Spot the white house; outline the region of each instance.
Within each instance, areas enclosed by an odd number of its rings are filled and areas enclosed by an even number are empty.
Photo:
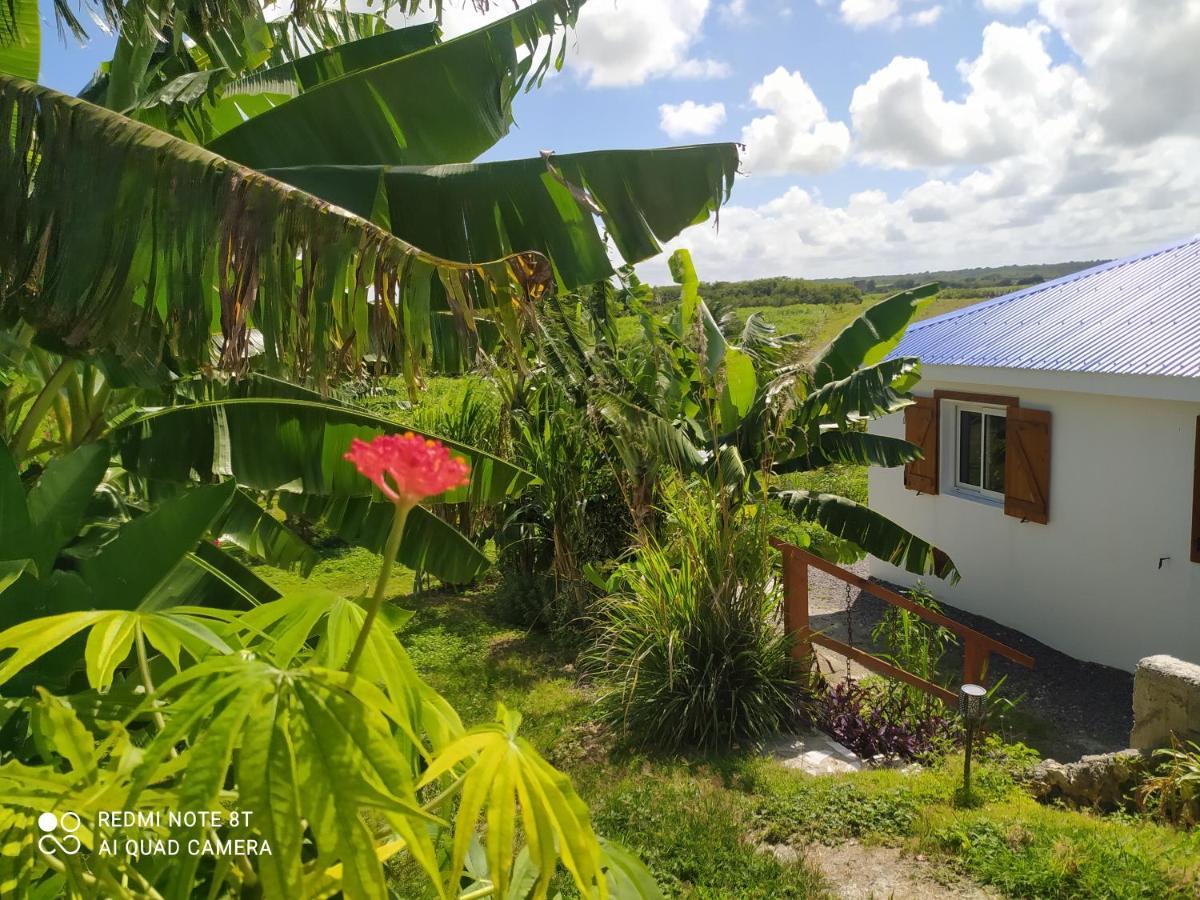
[[[870,506],[951,554],[963,578],[956,586],[926,578],[929,588],[948,603],[1014,627],[1072,656],[1132,670],[1141,657],[1162,653],[1200,662],[1200,240],[1199,236],[1165,248],[1097,267],[915,324],[892,354],[921,358],[923,375],[914,406],[873,423],[872,432],[906,438],[922,448],[925,459],[900,469],[871,469],[869,484]],[[909,586],[915,578],[890,565],[871,559],[871,575]]]

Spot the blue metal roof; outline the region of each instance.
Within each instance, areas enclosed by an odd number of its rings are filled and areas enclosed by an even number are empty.
[[[890,356],[918,356],[924,364],[998,367],[1055,371],[1200,377],[1200,239],[1199,235],[1172,245],[1089,269],[914,324]]]

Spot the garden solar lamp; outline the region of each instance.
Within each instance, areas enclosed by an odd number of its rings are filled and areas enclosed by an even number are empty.
[[[966,727],[964,766],[964,794],[965,802],[970,803],[970,787],[971,765],[973,736],[975,728],[983,718],[984,704],[987,692],[985,688],[976,684],[965,684],[960,687],[959,694],[959,711],[965,721]]]

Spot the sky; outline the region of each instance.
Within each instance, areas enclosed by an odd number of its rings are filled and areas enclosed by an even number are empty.
[[[704,280],[775,276],[832,277],[1116,257],[1200,232],[1200,0],[588,0],[569,46],[566,67],[515,103],[516,126],[484,160],[609,148],[634,148],[723,141],[744,143],[740,175],[719,222],[694,226],[668,245],[689,247]],[[112,50],[112,39],[98,34],[87,47],[58,40],[52,22],[45,29],[42,82],[74,94]],[[445,25],[450,36],[477,27],[485,18],[448,0]],[[665,254],[638,267],[644,277],[658,284],[666,280]],[[510,11],[515,0],[493,0],[492,18]]]

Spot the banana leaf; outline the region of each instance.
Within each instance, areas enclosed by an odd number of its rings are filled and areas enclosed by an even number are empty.
[[[41,34],[37,0],[1,0],[0,5],[0,72],[35,81],[40,71]]]
[[[372,485],[343,457],[354,437],[368,441],[381,434],[403,433],[414,429],[357,409],[300,399],[247,397],[218,400],[153,410],[116,428],[112,434],[126,468],[142,477],[175,482],[226,477],[255,490],[347,497],[381,497]],[[446,493],[439,502],[495,502],[517,494],[533,477],[527,472],[480,450],[432,434],[471,464],[471,481],[466,487]]]
[[[819,355],[813,366],[814,382],[817,387],[846,377],[859,368],[880,362],[900,341],[908,326],[919,312],[932,301],[940,288],[935,282],[892,295],[871,307],[847,326]]]
[[[423,507],[417,506],[410,512],[396,560],[415,571],[426,572],[449,584],[467,584],[473,581],[492,564],[487,557],[461,532]],[[379,553],[383,550],[393,520],[394,508],[390,502],[373,502],[369,498],[353,497],[330,498],[285,493],[279,497],[280,508],[289,514],[326,528],[348,543]]]
[[[448,42],[326,82],[229,130],[207,145],[216,153],[255,168],[321,164],[368,164],[417,165],[470,161],[506,134],[512,121],[511,101],[523,85],[539,81],[552,62],[561,66],[568,38],[562,36],[555,51],[554,32],[575,22],[581,0],[542,0],[488,26]]]
[[[918,575],[939,577],[955,584],[961,577],[952,560],[943,552],[877,512],[846,498],[802,490],[771,490],[770,497],[800,520],[817,523],[836,537],[850,542],[882,560]]]
[[[367,218],[411,243],[446,258],[465,260],[491,259],[512,252],[513,248],[537,250],[550,258],[560,285],[571,289],[610,277],[614,271],[595,214],[625,260],[633,264],[660,253],[662,244],[718,210],[728,198],[739,161],[736,144],[715,144],[650,150],[611,150],[491,163],[421,167],[354,166],[308,166],[265,169],[266,173]]]
[[[896,467],[921,458],[922,454],[917,446],[900,439],[863,432],[823,431],[808,452],[776,463],[772,468],[773,474],[778,475],[811,470],[832,464],[871,465],[885,467]]]
[[[367,352],[383,354],[394,367],[418,367],[431,356],[430,296],[443,291],[464,332],[474,332],[476,308],[513,320],[520,305],[537,301],[550,278],[545,260],[532,253],[479,265],[451,263],[429,255],[365,221],[302,192],[118,114],[16,78],[0,75],[0,260],[0,321],[24,320],[37,330],[41,343],[63,353],[101,350],[134,368],[158,367],[166,360],[176,371],[211,366],[242,371],[253,353],[264,370],[322,386],[339,373],[355,372]]]
[[[384,17],[373,12],[351,12],[345,9],[335,7],[311,11],[301,19],[293,14],[268,23],[273,43],[266,66],[273,67],[317,53],[327,48],[388,32],[393,30]]]
[[[207,143],[256,116],[276,107],[325,82],[392,61],[435,45],[441,34],[435,23],[393,31],[389,30],[262,69],[227,84],[227,69],[209,69],[184,75],[170,83],[204,81],[209,90],[184,94],[174,91],[169,98],[171,103],[162,102],[163,89],[140,103],[133,117],[195,143]]]

